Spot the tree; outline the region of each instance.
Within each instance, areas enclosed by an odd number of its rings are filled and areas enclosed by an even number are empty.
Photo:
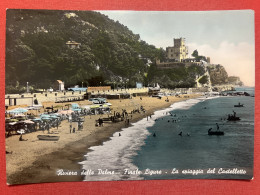
[[[192,54],[193,57],[195,57],[196,61],[201,61],[199,60],[207,61],[206,57],[204,56],[200,56],[197,50],[194,50]]]
[[[196,58],[198,57],[198,51],[196,50],[195,49],[191,55]]]

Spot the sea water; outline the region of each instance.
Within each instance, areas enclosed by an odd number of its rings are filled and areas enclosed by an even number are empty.
[[[253,174],[254,126],[254,97],[245,96],[225,97],[203,97],[175,103],[169,108],[155,112],[151,117],[143,119],[122,130],[120,137],[118,132],[113,135],[109,141],[105,142],[100,146],[91,147],[91,152],[87,153],[85,161],[81,162],[82,168],[86,170],[91,169],[95,174],[85,175],[85,180],[128,180],[151,179],[181,179],[204,178],[229,179],[251,179]],[[208,129],[217,130],[217,123],[220,131],[224,131],[225,136],[208,136]],[[228,114],[233,114],[233,110],[241,120],[239,121],[227,121]],[[244,171],[243,174],[237,173],[222,174],[220,170],[233,170],[235,169]],[[254,95],[254,88],[243,88],[238,90],[247,91],[249,94]],[[244,107],[233,107],[239,103],[244,104]],[[182,131],[182,136],[178,135]]]

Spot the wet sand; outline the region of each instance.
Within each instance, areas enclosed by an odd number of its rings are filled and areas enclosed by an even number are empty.
[[[11,154],[7,154],[6,157],[7,183],[11,185],[16,184],[33,183],[50,182],[73,181],[82,181],[84,177],[80,175],[81,165],[78,163],[84,160],[84,155],[90,151],[89,147],[100,145],[105,141],[107,141],[116,132],[121,130],[125,125],[124,121],[116,123],[106,122],[103,127],[95,127],[95,121],[100,117],[106,117],[107,115],[94,115],[90,116],[85,116],[84,129],[79,131],[77,129],[77,123],[73,123],[73,125],[76,129],[76,133],[70,133],[68,120],[62,122],[58,129],[53,127],[50,131],[61,138],[57,141],[42,141],[38,140],[37,135],[47,134],[47,131],[43,132],[39,131],[23,135],[23,139],[29,139],[26,141],[18,141],[19,135],[12,136],[6,139],[7,151],[12,152]],[[132,99],[112,100],[107,101],[112,104],[112,113],[117,112],[121,112],[123,108],[130,113],[133,109],[138,108],[142,105],[146,109],[146,113],[137,113],[133,114],[130,124],[150,115],[156,110],[168,107],[175,102],[181,101],[192,98],[198,97],[200,95],[189,95],[189,97],[168,97],[170,102],[166,102],[166,97],[160,99],[149,97],[142,97],[142,101],[139,96]],[[77,175],[70,175],[58,176],[56,171],[61,169],[80,173]],[[52,102],[43,103],[44,107],[58,105]],[[82,105],[90,104],[88,101],[76,102]]]

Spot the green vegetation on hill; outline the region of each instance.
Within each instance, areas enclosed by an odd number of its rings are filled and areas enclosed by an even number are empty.
[[[199,55],[198,51],[196,50],[195,49],[191,55],[196,59],[196,61],[204,60],[202,61],[207,61],[206,57],[204,56]]]
[[[167,88],[187,88],[194,87],[196,83],[195,80],[196,80],[196,76],[205,74],[204,67],[193,64],[194,65],[188,66],[188,67],[184,65],[177,68],[167,69],[159,69],[154,65],[153,64],[149,70],[147,79],[149,83],[157,83],[161,86]]]
[[[155,58],[165,61],[165,51],[161,48],[157,48],[141,40],[139,35],[134,33],[125,26],[116,21],[111,20],[106,16],[100,13],[92,11],[68,11],[46,10],[7,10],[6,35],[6,93],[20,92],[26,86],[26,82],[29,82],[30,87],[39,88],[49,88],[55,80],[64,80],[66,88],[83,82],[84,86],[110,85],[134,87],[136,82],[142,82],[146,86],[157,83],[165,87],[173,88],[178,87],[193,87],[195,83],[195,77],[202,74],[203,71],[201,67],[195,65],[190,67],[181,67],[169,70],[160,70],[155,67]],[[65,43],[69,41],[74,41],[81,44],[79,48],[71,49]],[[149,61],[153,62],[148,64]]]
[[[24,87],[27,81],[36,88],[49,88],[52,82],[58,79],[65,81],[66,86],[84,83],[84,85],[97,85],[101,84],[104,85],[115,82],[118,84],[128,82],[128,86],[134,86],[136,81],[143,82],[144,74],[148,69],[146,64],[148,59],[154,61],[156,57],[162,59],[164,55],[164,50],[156,48],[141,40],[139,35],[135,35],[125,26],[108,18],[108,17],[97,12],[89,11],[72,11],[28,10],[7,10],[6,49],[6,84],[8,92],[8,86],[17,86],[17,80]],[[67,48],[66,41],[75,41],[81,44],[80,48],[74,49]]]

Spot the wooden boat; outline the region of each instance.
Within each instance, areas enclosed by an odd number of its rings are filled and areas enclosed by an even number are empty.
[[[208,135],[224,135],[224,132],[222,131],[208,131]]]
[[[233,112],[233,116],[232,114],[230,115],[229,113],[227,120],[230,121],[236,121],[240,120],[240,118],[236,116],[236,112],[234,110]]]
[[[239,103],[236,105],[233,106],[235,107],[244,107],[244,105]]]
[[[235,121],[242,120],[240,118],[232,115],[228,117],[227,120],[230,121]]]
[[[239,104],[241,105],[234,105],[234,107],[244,107],[243,104]]]
[[[49,141],[58,141],[60,136],[56,136],[44,135],[39,135],[36,137],[40,140]]]

